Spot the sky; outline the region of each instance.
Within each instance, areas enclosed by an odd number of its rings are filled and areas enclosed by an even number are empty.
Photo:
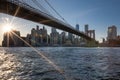
[[[94,29],[96,34],[96,40],[102,40],[103,36],[105,39],[107,36],[107,28],[110,26],[115,25],[117,28],[118,36],[120,33],[120,0],[47,0],[67,22],[68,23],[74,27],[75,27],[76,24],[79,24],[80,27],[80,31],[84,31],[84,25],[87,24],[89,25],[89,29]],[[26,36],[27,33],[30,33],[30,30],[34,27],[36,27],[36,25],[40,25],[42,28],[42,25],[29,21],[18,18],[14,18],[14,19],[13,24],[16,29],[20,31],[22,36]],[[14,17],[5,14],[1,14],[0,12],[0,26],[4,25],[6,20],[11,21],[13,18]],[[36,0],[43,6],[53,15],[59,19],[60,19],[50,7],[46,4],[44,0]],[[30,0],[21,0],[23,1],[38,9],[40,9]],[[0,31],[0,42],[2,41],[3,33],[1,28]],[[49,32],[50,32],[50,28],[47,27],[48,31]]]

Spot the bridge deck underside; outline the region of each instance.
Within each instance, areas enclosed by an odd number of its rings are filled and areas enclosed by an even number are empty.
[[[70,27],[60,23],[57,21],[53,20],[46,16],[44,16],[41,14],[35,12],[23,7],[17,5],[6,1],[7,0],[0,0],[0,12],[3,13],[4,13],[14,16],[25,19],[35,22],[46,25],[60,29],[71,33],[75,34],[84,38],[87,40],[91,40],[93,39],[88,36]]]

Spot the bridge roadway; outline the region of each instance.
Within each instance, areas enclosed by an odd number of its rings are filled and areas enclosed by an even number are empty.
[[[56,18],[50,15],[39,10],[34,8],[29,5],[18,0],[0,0],[0,12],[3,13],[7,14],[21,18],[35,22],[46,25],[60,29],[71,33],[75,34],[84,38],[89,41],[93,40],[91,41],[95,40],[93,39],[81,32],[72,27],[71,25],[67,24],[64,22],[60,20],[59,20]]]

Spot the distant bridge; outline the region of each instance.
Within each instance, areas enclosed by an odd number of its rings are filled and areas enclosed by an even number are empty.
[[[89,41],[93,40],[95,41],[94,39],[79,31],[74,28],[70,25],[52,16],[37,9],[32,7],[29,5],[18,0],[0,0],[0,11],[1,13],[5,13],[10,15],[18,17],[29,20],[35,22],[46,25],[60,29],[71,33],[75,34],[84,38]]]

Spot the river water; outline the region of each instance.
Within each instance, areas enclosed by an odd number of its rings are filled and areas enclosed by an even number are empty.
[[[23,47],[19,48],[20,47],[10,48],[2,48],[1,46],[0,51],[0,80],[120,80],[120,48],[88,48],[70,47],[50,47],[36,48],[36,50],[32,48]],[[40,56],[40,54],[46,56],[45,58]]]

